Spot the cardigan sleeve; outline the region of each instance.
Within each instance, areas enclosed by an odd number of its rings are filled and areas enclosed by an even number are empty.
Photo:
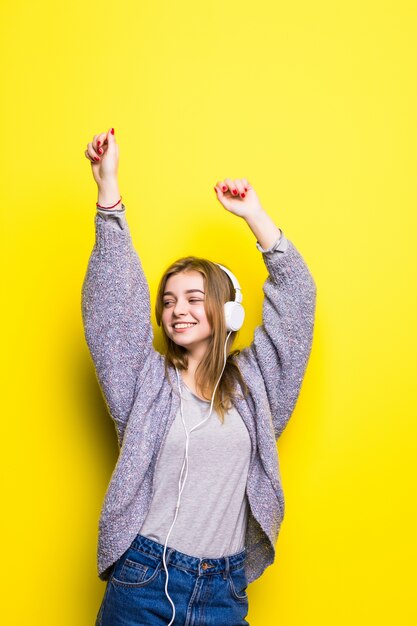
[[[85,338],[91,354],[99,383],[111,415],[116,425],[120,442],[138,390],[137,386],[139,374],[145,369],[152,368],[152,361],[163,358],[153,347],[153,332],[150,313],[150,302],[149,289],[140,260],[133,246],[129,228],[124,211],[105,214],[98,210],[95,217],[95,227],[96,239],[89,261],[82,287],[82,300],[81,307]]]
[[[263,286],[264,297],[262,315],[262,324],[255,329],[253,342],[238,355],[238,364],[253,383],[257,379],[265,390],[267,397],[276,439],[280,436],[293,412],[300,390],[311,351],[316,307],[316,284],[304,260],[294,245],[281,231],[281,235],[275,243],[265,252],[257,242],[257,248],[263,252],[263,259],[269,274]]]

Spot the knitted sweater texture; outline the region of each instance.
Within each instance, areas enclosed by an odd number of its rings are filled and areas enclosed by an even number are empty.
[[[103,216],[96,212],[95,220],[96,238],[82,287],[82,316],[86,341],[94,364],[98,381],[117,432],[119,455],[105,495],[100,517],[97,553],[98,576],[102,580],[108,580],[112,565],[129,547],[143,523],[152,501],[154,471],[160,452],[180,405],[175,369],[170,366],[166,377],[163,356],[154,349],[149,290],[140,260],[134,248],[125,214]],[[275,559],[275,546],[284,515],[284,501],[276,442],[291,417],[298,398],[311,350],[316,306],[316,285],[307,265],[292,242],[288,240],[285,252],[270,251],[262,254],[269,275],[263,286],[262,324],[255,329],[252,343],[238,354],[237,363],[250,392],[244,398],[242,392],[233,404],[244,421],[251,438],[251,457],[246,489],[250,505],[245,544],[247,551],[245,567],[248,583],[256,580]]]

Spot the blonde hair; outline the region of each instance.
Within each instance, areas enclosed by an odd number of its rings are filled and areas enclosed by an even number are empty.
[[[229,277],[217,264],[205,259],[192,256],[188,256],[177,260],[168,267],[161,278],[157,292],[155,308],[156,319],[158,326],[162,327],[162,334],[166,350],[165,359],[165,368],[167,373],[169,364],[181,370],[186,370],[188,366],[188,353],[187,349],[176,344],[166,333],[162,323],[162,314],[164,306],[164,294],[167,280],[171,276],[182,272],[197,271],[203,275],[206,296],[204,304],[207,318],[212,330],[208,350],[196,369],[195,378],[196,385],[199,392],[205,399],[211,400],[215,385],[218,380],[224,364],[224,346],[227,334],[224,310],[224,302],[235,299],[235,290]],[[241,350],[230,351],[237,333],[235,330],[229,336],[226,348],[226,363],[223,374],[217,387],[212,409],[218,413],[223,424],[225,412],[231,408],[236,397],[235,389],[236,383],[241,387],[246,396],[247,388],[236,361],[236,357]]]

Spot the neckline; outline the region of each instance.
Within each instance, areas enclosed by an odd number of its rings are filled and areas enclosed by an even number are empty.
[[[204,403],[210,403],[210,401],[205,399],[201,398],[192,391],[184,381],[181,375],[181,381],[186,390],[198,400]]]

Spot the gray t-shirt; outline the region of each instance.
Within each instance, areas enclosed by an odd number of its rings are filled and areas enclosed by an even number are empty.
[[[223,425],[214,409],[209,419],[201,426],[189,434],[188,459],[188,474],[182,494],[176,521],[171,531],[167,545],[183,553],[200,558],[218,558],[240,552],[244,547],[248,510],[246,487],[251,451],[250,435],[239,413],[233,407],[225,415]],[[139,533],[164,545],[175,516],[175,509],[178,498],[180,472],[185,456],[186,437],[180,411],[178,410],[159,457],[155,470],[153,499],[146,518]],[[182,387],[184,421],[188,431],[203,420],[208,415],[211,403],[196,396],[183,382]],[[184,469],[182,483],[185,475]]]

